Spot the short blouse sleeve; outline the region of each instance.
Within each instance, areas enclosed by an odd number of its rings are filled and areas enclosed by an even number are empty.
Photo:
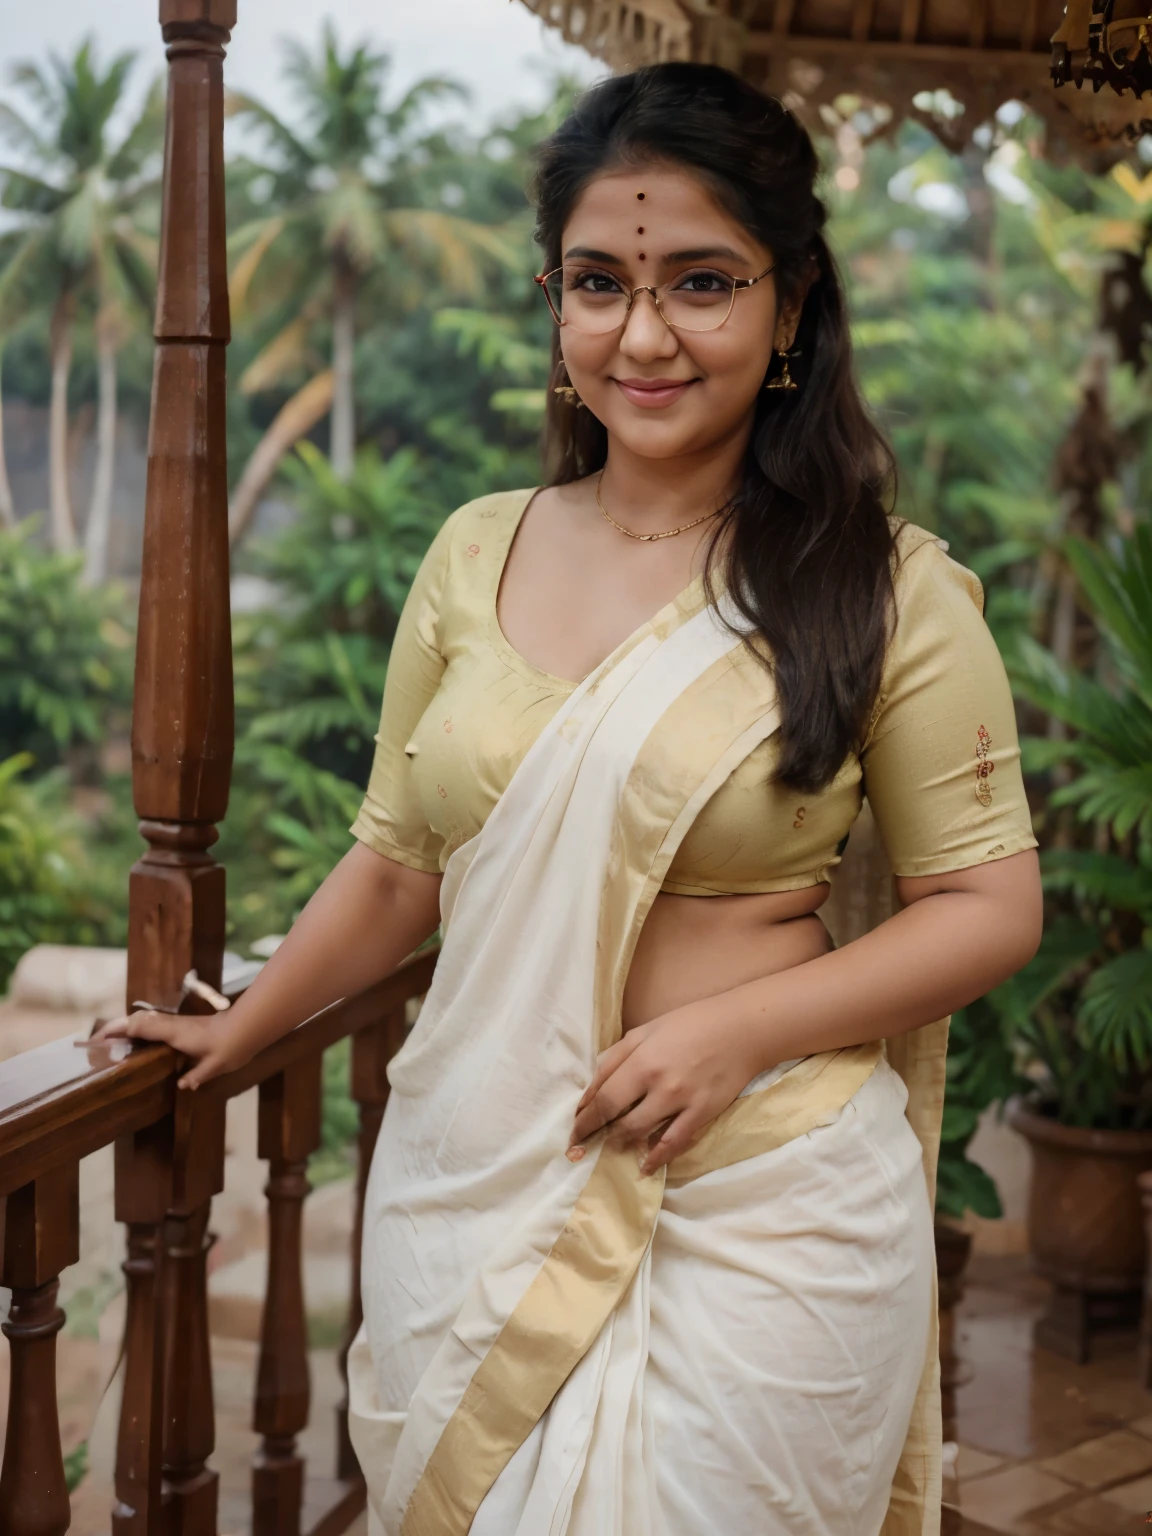
[[[379,854],[417,870],[439,874],[443,838],[432,831],[420,803],[410,758],[405,750],[418,723],[438,689],[447,664],[439,646],[439,614],[450,554],[453,517],[439,531],[421,564],[402,611],[389,658],[374,759],[366,795],[351,830],[354,836]]]
[[[978,578],[948,557],[937,540],[907,525],[898,537],[899,566],[895,577],[896,621],[886,660],[877,708],[861,756],[865,790],[895,874],[907,877],[938,875],[1000,859],[1036,846],[1023,784],[1013,701],[1003,663],[982,615],[983,593]]]

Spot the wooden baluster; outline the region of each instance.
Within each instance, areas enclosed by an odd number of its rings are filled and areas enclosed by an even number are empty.
[[[7,1196],[0,1283],[12,1289],[11,1312],[2,1330],[9,1340],[11,1364],[8,1413],[0,1485],[0,1530],[7,1536],[63,1536],[70,1523],[70,1501],[65,1478],[57,1408],[56,1377],[56,1337],[65,1319],[56,1302],[59,1272],[79,1259],[79,1167],[75,1162],[42,1177]]]
[[[172,1191],[173,1120],[170,1116],[145,1130],[117,1141],[115,1151],[115,1218],[127,1225],[127,1256],[123,1266],[127,1287],[124,1344],[124,1370],[115,1471],[116,1502],[112,1517],[112,1536],[159,1536],[163,1528],[162,1491],[163,1409],[165,1346],[163,1291],[161,1276],[162,1230]]]
[[[268,1202],[268,1269],[252,1427],[264,1438],[253,1462],[253,1536],[298,1536],[303,1502],[304,1461],[296,1452],[296,1435],[308,1425],[310,1394],[306,1317],[303,1287],[302,1217],[304,1200],[311,1188],[306,1176],[308,1156],[319,1146],[321,1130],[321,1055],[291,1067],[260,1085],[258,1154],[269,1161]]]
[[[215,1428],[207,1292],[207,1257],[214,1240],[208,1230],[212,1196],[224,1187],[225,1101],[215,1099],[209,1088],[178,1095],[174,1121],[173,1194],[163,1228],[162,1274],[166,1332],[163,1453],[164,1497],[168,1513],[165,1536],[217,1536],[218,1474],[206,1464],[214,1448]]]
[[[337,1408],[337,1477],[347,1482],[362,1475],[348,1433],[349,1406],[347,1357],[362,1320],[361,1261],[365,1196],[369,1171],[388,1096],[387,1065],[403,1044],[406,1026],[405,1009],[403,1005],[352,1038],[350,1092],[359,1109],[355,1209],[351,1253],[351,1276],[349,1314],[338,1362],[345,1385],[342,1400]]]

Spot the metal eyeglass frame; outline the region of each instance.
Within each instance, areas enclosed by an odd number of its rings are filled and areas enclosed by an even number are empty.
[[[773,263],[757,276],[746,279],[733,278],[728,310],[715,325],[699,328],[690,327],[670,321],[664,311],[660,290],[667,291],[669,285],[639,285],[629,292],[627,305],[623,316],[619,323],[599,332],[580,332],[589,335],[608,335],[626,325],[637,295],[642,292],[650,294],[653,299],[656,310],[669,328],[683,330],[693,334],[706,334],[723,326],[732,313],[737,292],[754,286],[776,270]],[[564,321],[557,311],[547,287],[547,282],[565,269],[561,266],[547,273],[534,276],[533,280],[542,290],[552,317],[558,326],[571,325],[571,321]],[[581,328],[573,326],[578,332]]]

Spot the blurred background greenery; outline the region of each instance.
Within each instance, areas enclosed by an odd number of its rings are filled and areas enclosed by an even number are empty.
[[[1017,686],[1033,810],[1046,861],[1050,934],[1032,967],[955,1023],[941,1207],[995,1214],[996,1192],[964,1154],[981,1109],[1021,1088],[1037,1088],[1070,1124],[1152,1124],[1152,547],[1145,521],[1152,475],[1146,345],[1152,305],[1144,275],[1152,233],[1152,181],[1140,145],[1092,171],[1040,157],[1040,125],[1011,103],[957,155],[914,119],[891,132],[859,103],[841,101],[822,141],[833,241],[852,289],[859,374],[901,462],[898,512],[939,533],[987,585],[987,613]],[[284,49],[286,113],[236,95],[229,108],[244,130],[228,168],[233,325],[229,402],[238,742],[231,804],[218,849],[229,873],[231,948],[283,931],[342,852],[369,767],[379,700],[398,612],[423,551],[446,515],[473,495],[535,483],[551,324],[530,278],[537,267],[525,194],[534,147],[566,110],[576,84],[559,77],[545,109],[507,112],[480,130],[450,116],[459,87],[439,77],[391,94],[387,54],[324,30],[316,46]],[[127,868],[141,848],[131,813],[127,742],[135,590],[132,561],[115,562],[117,445],[147,422],[162,116],[156,89],[132,116],[121,109],[136,62],[83,43],[65,57],[23,63],[0,88],[0,374],[3,404],[48,415],[46,505],[18,506],[0,452],[0,988],[22,950],[38,940],[121,943]],[[86,506],[76,505],[71,460],[78,432],[91,442]],[[334,1087],[329,1151],[338,1159],[347,1131]]]

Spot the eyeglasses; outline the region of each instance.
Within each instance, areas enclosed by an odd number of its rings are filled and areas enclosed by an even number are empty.
[[[754,286],[775,270],[772,264],[756,277],[743,279],[710,269],[695,269],[684,273],[668,283],[656,286],[643,285],[629,290],[609,271],[578,266],[562,267],[533,279],[543,291],[555,322],[585,334],[604,335],[621,328],[627,321],[638,293],[649,293],[665,323],[675,329],[692,332],[709,332],[723,325],[731,313],[737,292]]]

